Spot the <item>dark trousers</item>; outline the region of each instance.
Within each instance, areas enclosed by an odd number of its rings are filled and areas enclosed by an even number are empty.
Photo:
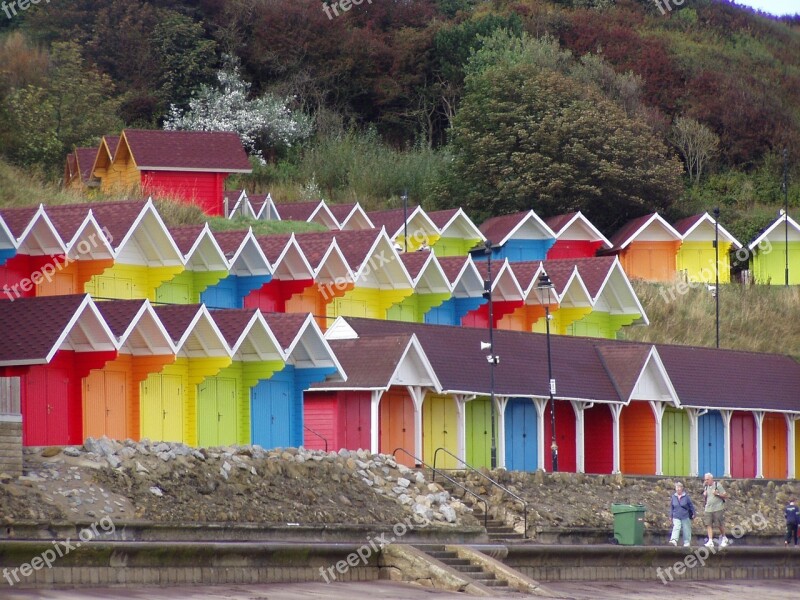
[[[791,542],[796,546],[798,543],[798,525],[794,524],[787,523],[786,538],[786,542],[787,544]]]

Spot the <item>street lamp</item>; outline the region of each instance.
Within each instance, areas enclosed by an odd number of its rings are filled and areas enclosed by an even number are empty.
[[[550,333],[550,324],[551,316],[549,308],[554,287],[549,277],[546,273],[542,273],[539,278],[537,289],[539,293],[540,302],[544,305],[545,311],[546,331],[549,385],[549,397],[551,409],[551,438],[552,472],[558,472],[558,448],[556,436],[556,423],[554,395],[556,392],[556,383],[553,376],[552,365]]]
[[[488,343],[481,343],[481,350],[489,349],[490,354],[486,356],[490,366],[490,413],[491,445],[490,464],[492,469],[497,468],[497,457],[495,431],[495,365],[499,363],[499,357],[494,353],[493,336],[494,325],[493,320],[492,275],[491,269],[492,245],[490,240],[485,240],[485,252],[487,256],[487,269],[488,279],[484,281],[484,288],[483,297],[488,300],[488,317],[489,339]]]
[[[715,294],[714,292],[716,307],[716,348],[719,348],[720,344],[720,296],[719,273],[719,219],[720,211],[719,207],[714,207],[713,212],[715,223],[715,239],[714,244],[716,260],[715,277]]]
[[[408,214],[408,193],[405,189],[401,198],[403,203],[404,227],[404,252],[408,252],[408,236],[407,232]]]
[[[785,147],[783,153],[784,164],[782,189],[783,187],[785,205],[784,210],[785,234],[785,286],[788,287],[789,283],[789,258],[788,235],[788,221],[789,217],[788,208],[788,150]]]

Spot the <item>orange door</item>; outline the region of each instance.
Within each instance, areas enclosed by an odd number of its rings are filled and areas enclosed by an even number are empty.
[[[412,399],[406,394],[399,392],[386,392],[382,397],[380,403],[380,452],[390,455],[396,448],[403,448],[410,454],[414,455],[414,411]],[[397,461],[413,468],[415,462],[407,455],[403,453],[397,453]]]
[[[788,475],[788,445],[786,424],[784,416],[780,414],[769,413],[764,416],[762,433],[763,455],[763,477],[769,479],[785,479]]]
[[[621,470],[623,474],[654,475],[656,468],[655,417],[648,402],[632,400],[630,404],[622,409],[620,419]]]
[[[96,438],[102,437],[105,433],[105,372],[102,370],[93,370],[89,374],[83,381],[83,414],[84,430],[83,435],[84,439],[89,437]]]
[[[128,431],[129,393],[130,387],[128,383],[129,374],[123,370],[119,369],[124,363],[113,362],[119,368],[112,370],[107,368],[91,371],[83,381],[83,438],[92,437],[96,438],[106,436],[112,439],[123,440],[130,437]]]

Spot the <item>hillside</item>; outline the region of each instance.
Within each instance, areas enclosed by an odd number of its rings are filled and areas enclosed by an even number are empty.
[[[250,97],[280,106],[291,122],[313,122],[312,130],[287,142],[274,123],[254,135],[254,152],[267,160],[239,184],[289,201],[320,194],[330,201],[359,201],[370,209],[396,204],[402,191],[427,208],[461,205],[478,218],[531,206],[543,216],[581,207],[608,235],[626,219],[657,209],[673,219],[721,204],[726,227],[742,239],[761,228],[781,203],[782,149],[789,148],[789,204],[800,207],[800,102],[800,17],[770,18],[722,0],[694,0],[663,15],[651,0],[419,0],[365,3],[333,16],[320,0],[241,0],[231,3],[172,0],[67,0],[36,5],[0,23],[0,153],[13,163],[58,181],[66,153],[125,127],[156,128],[219,86],[219,74],[233,68]],[[475,57],[502,30],[509,41],[482,66],[500,72],[519,57],[539,74],[547,74],[557,110],[551,118],[566,124],[551,139],[532,127],[524,153],[541,172],[524,163],[493,176],[469,178],[468,166],[501,164],[509,168],[520,151],[481,143],[477,157],[462,142],[472,134],[462,107],[483,105]],[[536,108],[522,104],[516,122]],[[480,199],[496,198],[488,207]]]
[[[747,287],[736,285],[722,285],[720,297],[720,348],[785,353],[800,359],[800,288],[792,287],[758,285]],[[625,339],[650,342],[714,347],[716,341],[715,299],[706,287],[702,286],[680,295],[676,287],[634,281],[634,287],[650,321],[650,326],[627,327],[622,331]]]

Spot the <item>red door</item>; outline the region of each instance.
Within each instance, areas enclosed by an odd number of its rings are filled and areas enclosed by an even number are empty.
[[[320,450],[326,450],[327,443],[327,451],[337,451],[342,447],[337,436],[337,393],[305,393],[303,405],[304,421],[304,446],[309,449]]]
[[[571,403],[564,401],[556,401],[556,439],[558,447],[558,466],[560,472],[576,472],[575,416]],[[549,401],[544,415],[544,445],[545,467],[547,471],[552,471],[552,456],[551,445],[552,441],[551,414],[551,405]]]
[[[584,412],[584,433],[585,469],[586,473],[609,474],[613,471],[613,420],[610,408],[603,404],[597,404]]]
[[[352,450],[362,449],[371,450],[371,392],[342,392],[340,399],[342,403],[341,409],[344,417],[340,425],[340,437],[343,447]]]
[[[731,475],[735,478],[754,478],[756,473],[756,436],[754,416],[750,413],[744,412],[735,412],[732,416],[730,425],[731,429],[730,439],[731,447]]]

